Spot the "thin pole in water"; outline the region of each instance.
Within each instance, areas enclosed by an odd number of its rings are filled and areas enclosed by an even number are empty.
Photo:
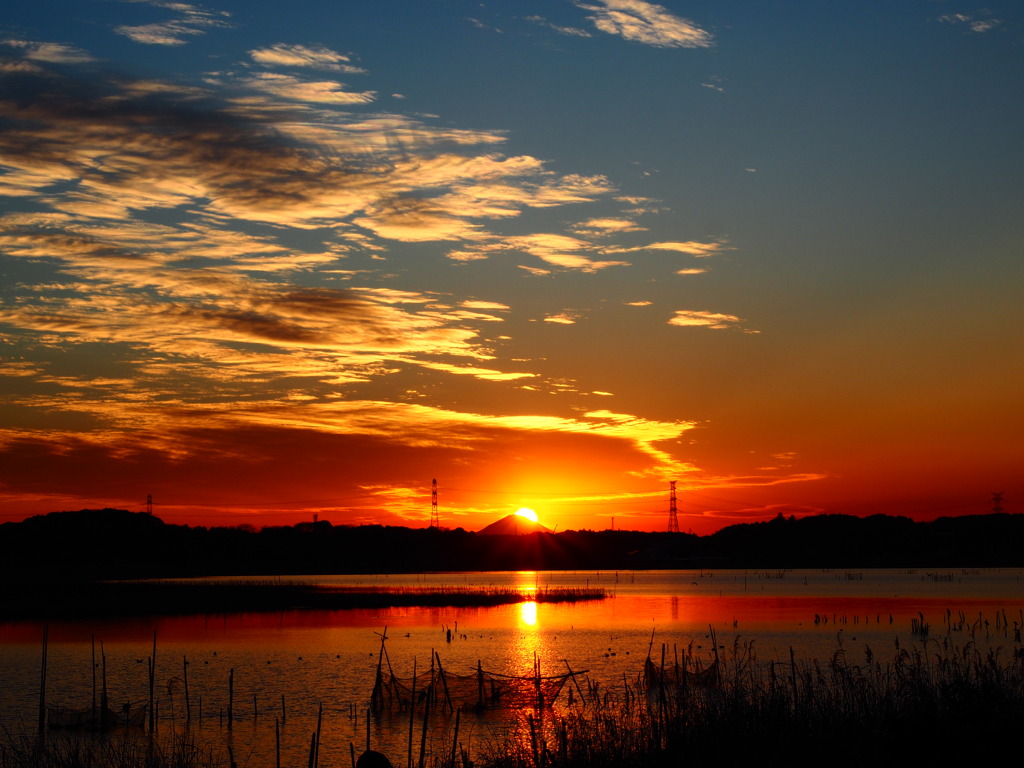
[[[153,634],[153,648],[150,660],[149,677],[149,730],[152,734],[155,729],[155,678],[156,656],[157,631],[154,627]]]
[[[90,725],[94,730],[97,726],[97,691],[96,668],[95,637],[94,633],[91,633],[91,649],[92,695],[91,704]]]
[[[46,687],[47,665],[48,641],[48,625],[44,624],[43,629],[41,667],[39,702],[38,729],[38,734],[41,739],[44,735],[46,723]]]
[[[424,715],[419,759],[418,768],[424,768],[425,760],[425,752],[427,736],[431,695],[425,696]]]
[[[456,716],[450,763],[450,768],[455,768],[460,722],[461,709],[456,710]]]
[[[191,712],[189,688],[188,677],[188,665],[187,656],[183,656],[183,677],[186,711],[186,722],[191,723]]]
[[[413,744],[414,728],[415,710],[416,688],[417,671],[416,666],[416,660],[414,656],[413,678],[411,687],[410,708],[408,740],[408,745],[407,766],[411,768],[413,756]]]
[[[318,708],[318,714],[316,736],[316,743],[314,757],[314,768],[318,768],[319,762],[319,753],[321,740],[322,726],[322,720],[323,706],[321,701]]]
[[[227,716],[227,723],[228,731],[233,731],[233,708],[234,686],[234,671],[231,667],[229,674],[229,692]]]

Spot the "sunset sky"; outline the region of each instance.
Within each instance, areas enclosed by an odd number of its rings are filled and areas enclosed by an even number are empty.
[[[475,530],[525,505],[553,529],[667,528],[669,480],[678,481],[679,529],[703,534],[736,522],[823,513],[902,514],[918,519],[989,512],[997,490],[1007,512],[1024,512],[1024,11],[1017,1],[802,2],[589,0],[335,0],[172,2],[165,0],[42,0],[13,3],[0,17],[0,522],[63,509],[146,506],[172,524],[265,526],[310,520],[426,526],[436,477],[441,525]]]

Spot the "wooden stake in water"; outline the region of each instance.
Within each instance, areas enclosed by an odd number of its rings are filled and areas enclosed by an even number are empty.
[[[109,703],[107,681],[107,673],[105,651],[104,644],[102,640],[100,644],[101,666],[101,683],[102,681],[100,704],[100,725],[104,730],[108,724],[108,719]]]
[[[308,762],[307,764],[308,768],[315,768],[315,762],[317,742],[317,736],[315,731],[311,735],[310,748]]]
[[[91,633],[91,651],[92,693],[90,719],[90,727],[95,730],[98,724],[97,713],[97,691],[96,668],[95,641],[95,635]]]
[[[413,756],[413,743],[415,710],[416,688],[416,660],[414,656],[414,662],[413,675],[411,689],[408,740],[408,752],[406,765],[411,768]]]
[[[149,693],[150,697],[149,706],[149,730],[152,734],[155,729],[155,678],[157,632],[154,627],[153,636],[153,648],[150,660]]]
[[[38,734],[41,739],[44,736],[46,724],[46,688],[47,666],[48,640],[48,625],[44,624],[42,642],[41,672],[40,677],[39,709],[38,720]]]
[[[319,762],[319,752],[321,743],[323,706],[321,701],[318,708],[318,713],[314,759],[314,764],[313,768],[318,768]]]
[[[430,711],[431,696],[425,697],[423,726],[421,740],[421,744],[418,767],[420,768],[424,768],[425,762],[425,752],[428,728],[428,724]]]
[[[796,708],[798,704],[798,695],[797,672],[793,647],[790,647],[791,667],[791,679],[792,683],[794,708]]]
[[[191,723],[191,714],[190,699],[188,677],[188,664],[187,657],[183,655],[183,679],[186,710],[186,722]]]
[[[450,762],[450,768],[455,768],[460,722],[461,709],[456,710],[456,716]]]
[[[228,731],[233,731],[233,715],[234,679],[234,671],[231,667],[229,674],[229,692],[227,716],[227,723]]]
[[[154,726],[155,722],[154,711],[155,687],[155,678],[154,661],[151,656],[147,661],[148,666],[149,684],[148,725],[150,734],[154,733]]]

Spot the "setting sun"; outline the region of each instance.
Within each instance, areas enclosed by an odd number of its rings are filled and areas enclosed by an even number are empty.
[[[521,516],[530,520],[534,522],[538,522],[538,517],[536,512],[532,509],[524,507],[520,507],[516,512],[515,515]]]

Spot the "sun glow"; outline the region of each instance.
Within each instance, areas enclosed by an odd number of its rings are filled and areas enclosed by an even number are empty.
[[[522,507],[517,510],[515,514],[521,516],[534,522],[538,522],[538,515],[533,509]]]

